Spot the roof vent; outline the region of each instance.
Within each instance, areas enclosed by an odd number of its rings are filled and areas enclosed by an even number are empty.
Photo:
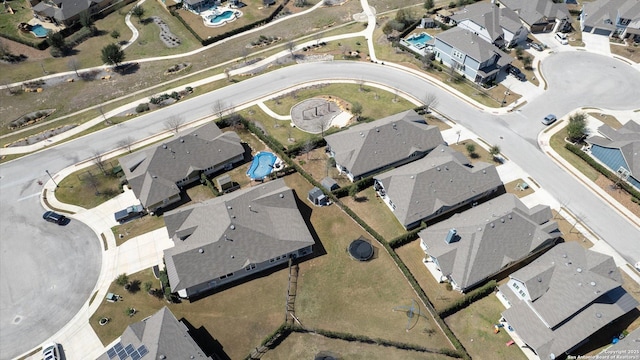
[[[163,149],[167,149],[167,145],[165,144],[163,144],[162,147]]]
[[[445,166],[445,170],[449,170],[448,166]]]
[[[512,215],[510,213],[508,216],[509,219],[512,219]]]
[[[437,171],[441,171],[441,168],[439,167],[437,167]]]
[[[232,206],[228,205],[230,206],[227,206],[227,209],[230,210],[232,209]]]
[[[483,169],[482,172],[484,174],[486,174],[486,170]]]
[[[180,143],[184,143],[184,139],[182,137],[180,140]]]
[[[159,358],[162,359],[166,359],[166,356],[164,355],[160,355]]]
[[[591,282],[590,283],[591,286],[595,286],[597,284],[593,281]]]
[[[577,268],[576,270],[579,274],[580,272],[581,274],[582,270],[581,268]]]
[[[235,230],[235,225],[233,224],[231,224],[230,227],[231,230]]]
[[[565,254],[562,255],[563,258],[567,258],[567,255]]]
[[[380,131],[379,128],[376,128],[376,132],[379,132]]]
[[[445,239],[445,242],[448,244],[452,243],[455,239],[457,234],[457,230],[455,228],[451,228],[453,229],[450,229]]]
[[[501,220],[501,223],[504,223],[505,222],[504,218],[501,218],[500,222]]]
[[[279,194],[280,199],[281,198],[284,198],[284,194],[280,193],[282,194]]]
[[[233,259],[236,257],[233,255],[230,256],[232,260]]]
[[[537,279],[538,282],[542,282],[542,278],[538,276]]]
[[[200,249],[199,247],[198,252],[202,254],[203,252],[204,254],[204,251],[201,247]]]
[[[221,149],[218,149],[218,152],[221,152]]]
[[[597,318],[601,318],[602,316],[602,314],[598,312],[595,314]]]
[[[491,228],[494,228],[496,226],[494,225],[496,224],[492,223],[490,224]]]
[[[414,175],[412,175],[411,174],[410,179],[414,179]]]
[[[441,148],[441,152],[444,152],[445,151],[444,148],[445,147]]]

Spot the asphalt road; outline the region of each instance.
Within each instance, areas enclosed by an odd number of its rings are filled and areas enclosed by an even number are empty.
[[[142,139],[164,130],[164,120],[177,115],[188,121],[210,115],[217,100],[238,105],[304,82],[328,79],[349,79],[376,82],[408,93],[419,99],[430,93],[438,97],[438,110],[467,127],[491,143],[500,145],[503,153],[533,176],[537,182],[586,222],[599,235],[630,261],[640,261],[640,230],[619,216],[575,179],[568,175],[539,150],[536,140],[537,134],[544,128],[539,119],[550,112],[560,116],[579,106],[601,106],[616,109],[638,108],[640,73],[620,61],[584,52],[555,53],[544,64],[543,70],[549,82],[549,90],[542,96],[522,107],[520,111],[500,117],[483,112],[424,80],[388,66],[359,62],[327,62],[303,64],[277,70],[171,106],[127,122],[0,166],[0,198],[3,214],[9,214],[9,221],[0,221],[1,274],[0,358],[10,357],[35,347],[60,328],[79,310],[95,284],[100,263],[99,239],[86,228],[74,222],[67,228],[57,228],[41,221],[41,209],[36,194],[40,189],[33,184],[38,180],[46,180],[45,167],[52,173],[91,157],[94,150],[102,152],[115,148],[124,138]],[[16,316],[24,316],[18,326],[11,323]]]

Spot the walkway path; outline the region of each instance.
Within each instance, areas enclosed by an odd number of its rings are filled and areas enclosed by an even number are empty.
[[[130,10],[125,17],[125,22],[127,26],[132,32],[132,36],[130,40],[121,46],[121,50],[124,50],[131,45],[136,41],[139,35],[139,31],[137,29],[132,23],[130,20],[131,18],[132,13]],[[135,6],[140,6],[147,0],[139,0],[136,4]]]

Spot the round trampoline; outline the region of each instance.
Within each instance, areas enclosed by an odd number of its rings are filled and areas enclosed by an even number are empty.
[[[374,251],[373,247],[368,241],[361,237],[361,238],[354,240],[349,246],[348,250],[350,255],[355,259],[359,261],[366,261],[372,258]]]

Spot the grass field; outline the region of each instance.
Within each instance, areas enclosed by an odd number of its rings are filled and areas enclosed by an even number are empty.
[[[374,242],[376,253],[375,258],[367,262],[357,262],[347,254],[346,249],[351,241],[361,236],[374,240],[350,218],[336,206],[318,208],[314,207],[311,211],[311,222],[322,243],[316,245],[316,251],[325,250],[326,254],[300,263],[295,311],[297,316],[305,327],[326,329],[415,344],[431,348],[440,348],[447,347],[448,342],[437,326],[432,318],[421,318],[411,331],[405,331],[407,320],[405,313],[391,311],[396,306],[407,306],[417,297],[402,274],[382,247]],[[300,175],[295,174],[285,178],[288,185],[293,188],[299,196],[304,196],[311,187]],[[424,332],[431,329],[436,330],[431,335]]]
[[[355,199],[349,196],[345,197],[341,199],[344,204],[350,208],[362,219],[368,224],[387,241],[393,240],[392,239],[407,232],[385,203],[377,195],[372,187],[369,187],[358,193]]]
[[[442,355],[396,349],[396,348],[382,346],[327,338],[320,335],[299,333],[293,332],[287,338],[274,349],[267,352],[261,359],[268,360],[293,359],[312,359],[319,354],[329,354],[341,359],[376,359],[383,360],[392,359],[415,360],[426,360],[447,359],[447,357]]]
[[[451,148],[465,155],[472,163],[479,162],[484,162],[498,166],[500,165],[500,163],[496,163],[491,155],[486,149],[476,142],[472,140],[469,139],[460,141],[458,144],[450,144]],[[476,147],[472,156],[466,149],[467,144],[472,144]]]
[[[446,318],[445,321],[449,326],[473,359],[511,360],[522,359],[526,359],[526,357],[522,352],[517,345],[507,347],[505,344],[512,339],[507,333],[506,329],[502,329],[495,335],[493,325],[497,323],[501,316],[501,312],[505,309],[497,298],[492,293],[486,297],[474,303],[468,307]]]
[[[111,174],[111,169],[117,165],[117,160],[114,159],[107,161],[105,167],[106,175],[99,169],[97,165],[93,165],[87,168],[79,170],[67,176],[59,182],[59,186],[55,193],[58,200],[64,203],[80,206],[87,209],[95,207],[119,194],[121,191],[119,178]]]
[[[551,147],[561,156],[567,161],[575,168],[591,180],[594,181],[597,179],[600,173],[579,157],[565,148],[566,143],[564,140],[567,135],[567,130],[564,128],[558,132],[551,137],[550,142]]]
[[[112,227],[111,229],[114,235],[116,242],[116,246],[119,246],[128,240],[147,233],[165,226],[164,220],[162,216],[155,216],[148,215],[129,221],[124,224]]]

